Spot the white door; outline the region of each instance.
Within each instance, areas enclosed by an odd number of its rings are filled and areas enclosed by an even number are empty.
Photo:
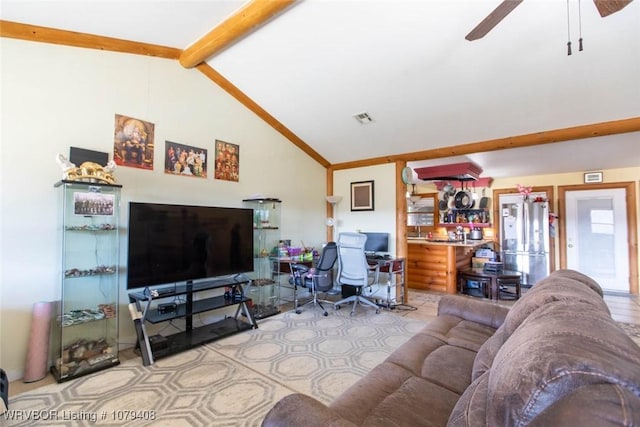
[[[604,290],[629,293],[630,289],[627,218],[625,193],[625,189],[603,189],[595,190],[568,191],[565,193],[566,215],[567,268],[577,270],[591,277],[599,283]]]

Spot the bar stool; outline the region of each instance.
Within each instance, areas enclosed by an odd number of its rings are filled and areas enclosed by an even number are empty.
[[[489,271],[485,271],[481,268],[472,268],[458,271],[458,289],[460,293],[468,294],[473,296],[479,296],[492,299],[494,301],[501,300],[515,300],[520,298],[521,292],[521,276],[519,272],[506,270],[494,272]],[[474,282],[478,284],[477,286],[469,286],[469,282]],[[482,293],[478,295],[478,291],[473,292],[476,288]]]

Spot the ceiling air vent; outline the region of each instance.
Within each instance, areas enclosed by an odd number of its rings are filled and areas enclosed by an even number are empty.
[[[373,120],[370,115],[366,112],[362,112],[353,116],[360,124],[368,124],[373,122]]]

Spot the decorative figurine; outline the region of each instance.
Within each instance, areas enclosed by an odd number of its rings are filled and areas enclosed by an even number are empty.
[[[113,160],[107,163],[104,167],[94,162],[84,162],[78,167],[73,163],[68,160],[65,156],[58,154],[56,159],[63,172],[63,179],[73,181],[94,182],[96,183],[100,182],[110,184],[115,184],[115,179],[113,173],[116,167],[116,164]]]

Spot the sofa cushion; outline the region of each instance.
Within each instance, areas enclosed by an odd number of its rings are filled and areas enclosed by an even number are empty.
[[[338,397],[330,406],[331,412],[337,414],[344,419],[358,425],[393,425],[394,420],[402,420],[401,425],[418,425],[405,423],[408,418],[421,420],[420,425],[444,425],[460,394],[450,390],[426,379],[415,376],[409,371],[399,366],[389,362],[383,362]]]
[[[590,277],[578,271],[569,269],[560,269],[553,272],[553,274],[543,279],[537,283],[543,283],[547,280],[566,279],[576,280],[597,293],[602,297],[604,294],[602,289],[598,283]]]
[[[471,321],[463,320],[450,330],[445,339],[446,339],[447,344],[467,349],[476,353],[489,338],[495,334],[496,328]]]
[[[464,392],[471,382],[471,373],[476,353],[467,349],[449,345],[438,348],[424,359],[421,377],[441,386],[460,395]]]
[[[488,382],[489,376],[487,372],[476,379],[465,391],[456,404],[450,415],[447,425],[447,427],[486,427],[486,409],[488,404],[487,399]]]
[[[262,421],[262,427],[302,426],[307,427],[357,427],[353,423],[343,418],[333,410],[314,398],[300,393],[294,393],[283,398],[275,404]]]
[[[592,305],[591,309],[603,312],[609,314],[609,310],[601,295],[588,286],[584,282],[569,278],[556,277],[555,273],[536,284],[519,300],[515,303],[505,318],[505,338],[508,339],[511,334],[515,331],[526,318],[540,307],[552,302],[565,300],[572,301],[580,301]]]
[[[472,381],[474,381],[480,376],[490,369],[498,352],[506,340],[506,331],[504,325],[497,329],[493,336],[488,339],[481,347],[476,354],[472,371]]]
[[[589,277],[579,272],[572,270],[557,270],[550,276],[540,281],[517,302],[506,316],[504,322],[492,337],[487,340],[478,351],[474,365],[472,376],[473,381],[490,368],[497,353],[503,344],[508,338],[522,323],[528,316],[540,307],[550,302],[563,300],[584,301],[593,304],[595,309],[602,310],[609,312],[606,304],[602,298],[602,291],[599,285]]]
[[[611,384],[640,397],[640,348],[621,330],[604,310],[595,310],[592,303],[584,301],[561,300],[551,302],[532,313],[501,347],[489,372],[487,399],[492,405],[488,406],[487,419],[488,425],[525,425],[547,410],[555,403],[582,387],[598,384]]]
[[[395,392],[410,378],[414,376],[412,372],[400,366],[386,362],[375,367],[365,376],[359,380],[339,396],[329,405],[332,410],[343,418],[356,424],[360,425],[365,418],[374,411],[377,406],[391,394]]]
[[[451,295],[444,295],[441,299],[438,305],[438,317],[447,315],[491,327],[495,329],[499,327],[503,322],[509,310],[507,307],[474,298],[469,296]]]
[[[379,427],[388,426],[396,426],[400,427],[413,426],[420,426],[433,427],[445,425],[453,408],[460,396],[426,380],[418,377],[411,377],[400,388],[390,395],[367,416],[362,425]]]

